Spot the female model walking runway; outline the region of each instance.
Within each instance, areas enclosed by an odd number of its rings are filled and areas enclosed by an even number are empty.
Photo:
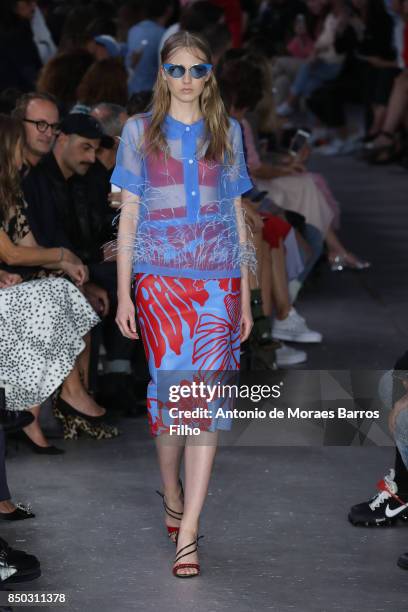
[[[178,405],[179,417],[169,418],[169,405],[159,392],[158,375],[172,374],[172,383],[184,381],[186,371],[193,374],[193,380],[213,380],[217,372],[239,369],[240,343],[248,339],[252,326],[247,268],[256,268],[255,251],[247,235],[241,207],[241,195],[253,186],[247,174],[239,123],[227,116],[212,69],[210,49],[203,39],[187,32],[179,32],[168,39],[163,49],[150,112],[130,118],[124,128],[111,182],[122,188],[122,203],[118,235],[118,308],[116,320],[124,336],[137,340],[135,310],[130,294],[133,261],[136,309],[151,376],[148,392],[148,414],[151,433],[155,436],[163,487],[162,494],[168,533],[178,546],[172,574],[184,578],[198,575],[200,571],[197,554],[199,517],[206,497],[217,443],[218,429],[230,429],[230,420],[214,418],[197,419],[200,430],[199,436],[177,436],[172,433],[174,423],[191,425],[191,419],[184,419],[181,410],[187,404],[184,399]],[[185,491],[179,478],[180,464],[184,453]],[[188,409],[205,404],[205,399],[200,399]]]

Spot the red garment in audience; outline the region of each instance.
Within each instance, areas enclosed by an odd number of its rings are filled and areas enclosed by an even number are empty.
[[[279,242],[284,240],[292,227],[288,222],[281,218],[270,214],[261,214],[264,220],[263,235],[263,239],[268,242],[271,248],[279,248]]]
[[[240,2],[239,0],[212,0],[213,3],[223,9],[225,14],[225,22],[232,36],[232,48],[240,48],[242,43],[242,12]]]

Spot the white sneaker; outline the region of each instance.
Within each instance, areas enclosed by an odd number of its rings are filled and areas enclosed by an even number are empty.
[[[276,109],[276,114],[280,116],[285,117],[290,116],[294,111],[293,107],[288,104],[287,102],[282,102]]]
[[[299,315],[293,307],[292,307],[287,317],[283,320],[275,319],[272,328],[272,335],[274,339],[291,341],[295,342],[312,343],[320,343],[322,340],[322,335],[318,332],[309,329],[306,324],[305,320]]]
[[[305,362],[307,359],[307,355],[305,351],[297,350],[282,343],[282,346],[275,351],[276,365],[279,367],[284,367],[292,365],[296,365]]]

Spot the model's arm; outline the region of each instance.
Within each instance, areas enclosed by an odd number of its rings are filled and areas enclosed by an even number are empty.
[[[131,339],[138,339],[138,334],[136,330],[135,313],[135,309],[130,294],[132,267],[134,244],[139,217],[140,203],[140,197],[122,188],[121,197],[121,209],[119,221],[117,244],[117,253],[116,257],[117,265],[117,278],[118,286],[117,290],[118,302],[118,308],[116,317],[116,321],[123,335]]]
[[[253,321],[251,311],[250,298],[249,275],[247,265],[241,265],[241,335],[240,340],[243,342],[248,339],[253,325]],[[234,199],[234,203],[240,244],[245,248],[248,241],[247,230],[244,217],[244,215],[241,196]]]

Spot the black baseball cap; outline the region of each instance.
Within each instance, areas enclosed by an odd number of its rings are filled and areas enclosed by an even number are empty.
[[[60,131],[67,135],[74,134],[87,138],[94,139],[101,139],[100,146],[106,148],[112,148],[114,141],[112,137],[105,134],[99,121],[91,115],[83,113],[70,113],[60,123]]]

